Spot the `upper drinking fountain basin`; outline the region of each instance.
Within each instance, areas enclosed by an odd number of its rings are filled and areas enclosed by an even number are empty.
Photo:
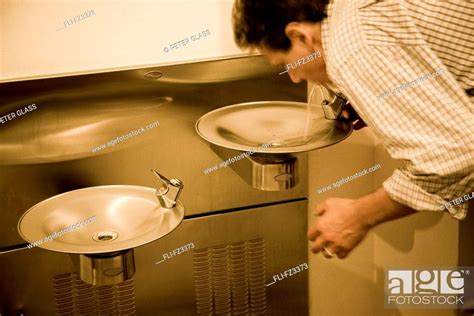
[[[352,124],[346,121],[338,120],[329,120],[325,118],[322,108],[313,106],[309,108],[306,103],[281,101],[264,101],[237,104],[217,109],[202,116],[196,124],[196,129],[199,135],[210,143],[227,148],[242,151],[254,151],[258,153],[269,153],[273,154],[305,152],[335,144],[348,137],[352,131]]]

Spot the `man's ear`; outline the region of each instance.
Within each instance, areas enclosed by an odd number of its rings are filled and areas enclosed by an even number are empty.
[[[304,44],[305,46],[309,46],[312,47],[313,45],[313,41],[311,31],[307,26],[301,23],[297,22],[290,22],[285,28],[285,33],[292,43],[292,45],[296,43],[296,42],[300,42]]]

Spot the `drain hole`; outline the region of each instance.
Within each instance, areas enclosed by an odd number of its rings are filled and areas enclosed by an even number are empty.
[[[113,231],[101,231],[103,232],[99,232],[93,235],[93,240],[97,241],[98,242],[105,242],[114,240],[118,238],[118,233]]]
[[[98,239],[101,241],[107,241],[113,239],[113,236],[109,235],[102,235],[98,236]]]

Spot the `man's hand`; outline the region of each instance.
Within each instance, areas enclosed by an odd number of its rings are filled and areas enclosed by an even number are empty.
[[[317,206],[313,214],[317,217],[316,221],[309,230],[308,234],[308,238],[312,241],[311,246],[312,253],[317,253],[325,248],[328,253],[336,254],[341,259],[346,257],[349,253],[366,235],[370,228],[358,208],[357,200],[338,198],[330,198]]]
[[[314,213],[316,220],[308,232],[308,237],[311,242],[311,249],[313,253],[317,253],[322,250],[324,255],[329,258],[332,253],[343,259],[363,240],[369,230],[380,223],[412,214],[416,212],[412,209],[391,199],[382,187],[376,191],[358,199],[329,198],[317,206]]]
[[[342,113],[342,117],[352,122],[353,124],[354,130],[359,130],[367,126],[357,113],[349,103],[347,103],[343,108]]]

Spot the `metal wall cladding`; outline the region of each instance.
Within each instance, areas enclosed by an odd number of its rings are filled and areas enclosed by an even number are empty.
[[[21,213],[37,202],[66,191],[97,185],[130,184],[155,187],[156,183],[149,171],[152,167],[169,178],[176,177],[183,181],[185,187],[180,198],[187,208],[188,215],[307,197],[307,154],[300,154],[298,163],[300,184],[290,190],[275,192],[263,192],[252,188],[228,166],[205,175],[204,170],[222,162],[221,158],[211,150],[210,145],[196,134],[194,125],[201,115],[220,107],[243,102],[272,100],[291,101],[306,101],[306,86],[292,84],[286,76],[280,76],[260,58],[235,58],[225,60],[98,74],[0,84],[0,113],[8,113],[28,104],[35,104],[38,108],[24,117],[19,117],[1,126],[0,141],[0,204],[14,224]],[[117,138],[157,121],[160,125],[115,144]],[[6,201],[9,195],[26,190],[29,194],[21,196],[21,203]],[[156,80],[145,79],[144,75],[152,70],[162,72],[164,76]],[[104,150],[92,151],[105,144]]]
[[[293,85],[286,76],[278,76],[278,71],[267,67],[260,58],[237,58],[194,64],[167,66],[90,75],[0,84],[0,114],[35,103],[37,110],[1,126],[0,141],[0,156],[8,152],[9,158],[0,162],[0,194],[1,218],[0,239],[5,246],[24,242],[14,229],[23,212],[40,201],[67,191],[98,185],[124,184],[154,187],[156,182],[149,170],[153,168],[169,178],[177,177],[185,183],[180,199],[186,207],[186,218],[175,231],[157,241],[135,249],[136,273],[134,279],[135,295],[133,300],[130,290],[117,287],[111,297],[111,289],[92,289],[76,282],[78,257],[35,248],[0,256],[0,312],[9,315],[21,311],[30,316],[77,312],[105,313],[111,310],[140,315],[191,315],[210,309],[216,313],[266,313],[270,315],[307,314],[307,276],[302,274],[263,289],[262,280],[307,260],[307,202],[307,154],[299,157],[300,181],[294,189],[277,192],[266,192],[253,189],[229,167],[205,175],[202,170],[223,162],[195,132],[194,125],[199,117],[216,108],[235,103],[267,100],[306,101],[306,85]],[[97,152],[92,152],[93,148],[158,120],[159,126]],[[193,241],[197,249],[172,258],[158,265],[160,256]],[[150,71],[160,71],[164,75],[156,80],[145,79],[144,74]],[[212,278],[205,282],[203,271],[209,271]],[[50,143],[50,139],[61,139],[60,143]],[[163,103],[163,98],[171,98],[172,102]],[[121,307],[121,298],[127,303]],[[112,299],[119,300],[110,306]]]
[[[196,250],[193,257],[196,300],[196,310],[197,314],[236,315],[262,315],[266,315],[265,258],[265,243],[263,238],[254,240],[242,241],[231,244]]]
[[[36,248],[22,252],[16,252],[2,256],[0,262],[2,274],[2,311],[6,316],[22,312],[29,316],[82,314],[89,315],[136,315],[152,316],[156,315],[177,316],[202,314],[207,315],[308,315],[308,272],[299,273],[268,286],[274,281],[273,276],[307,261],[308,255],[306,235],[307,227],[307,199],[297,201],[191,218],[187,219],[172,233],[157,241],[135,249],[136,272],[133,280],[112,286],[95,287],[84,283],[77,278],[78,255],[61,254]],[[190,243],[196,246],[192,249],[172,256],[163,261],[164,255]]]
[[[173,316],[194,315],[308,315],[308,276],[307,272],[297,274],[267,287],[273,280],[273,276],[307,261],[308,256],[306,235],[307,227],[307,200],[221,213],[208,216],[198,216],[185,220],[172,235],[165,236],[162,240],[136,249],[137,263],[144,268],[136,271],[135,278],[138,315],[152,315],[153,310],[160,315]],[[175,256],[159,264],[155,264],[163,259],[163,255],[191,242],[196,246],[193,250]],[[144,263],[153,266],[148,268]]]
[[[53,277],[53,284],[55,303],[55,309],[56,315],[62,316],[77,315],[125,315],[129,316],[136,315],[134,280],[129,280],[115,285],[99,286],[93,286],[83,282],[76,273],[67,273],[65,274],[57,275]]]

